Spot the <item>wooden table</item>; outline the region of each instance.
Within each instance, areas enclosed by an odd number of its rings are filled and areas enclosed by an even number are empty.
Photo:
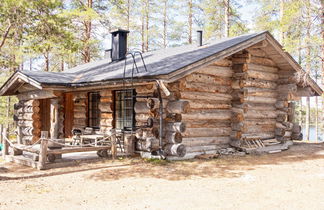
[[[81,140],[81,146],[83,145],[85,140],[90,140],[90,143],[93,139],[95,143],[95,146],[97,146],[98,141],[103,139],[104,137],[104,135],[96,134],[91,134],[89,135],[82,135],[80,136]]]

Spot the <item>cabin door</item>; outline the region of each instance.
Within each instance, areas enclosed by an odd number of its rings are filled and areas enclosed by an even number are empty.
[[[65,111],[64,128],[65,138],[71,138],[72,136],[72,131],[71,133],[73,126],[73,122],[74,114],[73,116],[74,107],[73,98],[73,94],[71,93],[66,93],[65,96],[65,103],[64,105]]]
[[[47,136],[50,136],[50,99],[41,99],[40,102],[40,109],[41,127],[41,131],[48,131],[49,135]]]

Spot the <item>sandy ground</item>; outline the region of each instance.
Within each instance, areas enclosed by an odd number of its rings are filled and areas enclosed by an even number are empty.
[[[72,167],[42,171],[7,163],[0,163],[0,209],[142,209],[277,209],[324,209],[324,144],[305,144],[299,143],[287,151],[281,153],[257,156],[252,155],[241,157],[221,157],[217,159],[174,162],[159,161],[155,162],[136,159],[129,159],[114,161],[108,160],[100,162]]]

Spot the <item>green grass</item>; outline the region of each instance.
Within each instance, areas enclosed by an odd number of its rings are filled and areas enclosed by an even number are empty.
[[[154,164],[159,165],[165,165],[173,163],[172,162],[168,160],[156,159],[145,159],[145,162]]]

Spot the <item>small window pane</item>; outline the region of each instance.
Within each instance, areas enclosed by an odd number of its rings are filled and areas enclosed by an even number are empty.
[[[121,129],[130,130],[135,125],[134,114],[134,108],[135,98],[132,97],[135,95],[135,91],[131,89],[129,90],[121,90],[115,91],[115,119],[116,121],[115,125],[116,129]]]
[[[97,92],[91,92],[93,93],[89,93],[88,104],[88,126],[91,127],[99,127],[100,125],[100,109],[99,111],[100,94]]]

